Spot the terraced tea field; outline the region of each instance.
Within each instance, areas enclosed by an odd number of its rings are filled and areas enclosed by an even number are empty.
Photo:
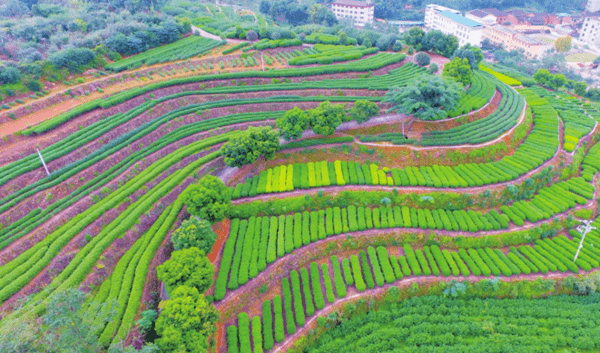
[[[583,238],[575,228],[583,218],[598,228],[599,116],[592,106],[567,94],[538,87],[523,88],[518,81],[488,69],[477,71],[446,119],[425,122],[403,114],[391,114],[384,94],[395,87],[413,86],[433,75],[405,54],[322,44],[306,49],[291,43],[264,41],[236,46],[194,36],[173,44],[168,51],[157,48],[110,65],[103,91],[65,111],[40,104],[36,125],[23,114],[21,130],[0,142],[0,304],[4,324],[24,312],[42,316],[59,293],[74,287],[86,293],[86,309],[94,303],[117,303],[110,321],[90,309],[100,343],[105,347],[122,341],[127,344],[147,338],[139,323],[145,310],[157,310],[159,319],[170,301],[181,299],[181,291],[163,278],[181,228],[196,219],[197,213],[222,216],[210,226],[218,236],[205,254],[215,270],[199,294],[219,315],[200,339],[217,352],[282,352],[385,351],[397,346],[400,351],[428,351],[433,345],[449,351],[465,351],[465,347],[493,344],[479,323],[488,309],[489,329],[508,338],[503,349],[547,345],[549,351],[572,346],[589,352],[600,347],[572,312],[596,313],[598,303],[569,296],[549,298],[549,304],[529,298],[577,291],[573,275],[594,276],[600,264],[600,229],[593,229]],[[310,117],[329,108],[327,119],[336,119],[334,111],[345,115],[330,135],[300,131],[298,141],[283,143],[271,158],[260,157],[241,167],[228,166],[228,141],[239,141],[251,127],[277,127],[293,111]],[[203,198],[194,192],[204,179],[225,186],[224,203],[215,210],[194,205]],[[512,306],[496,299],[483,309],[476,298],[508,298],[533,314],[546,310],[547,321],[530,319],[531,330],[507,328],[526,325]],[[578,327],[566,339],[540,337],[560,332],[557,316]],[[364,105],[374,110],[363,124],[348,118]],[[123,74],[135,84],[119,87],[118,77]],[[566,307],[565,317],[549,309],[552,304]],[[168,336],[158,323],[152,334]],[[44,157],[48,175],[35,149]],[[13,311],[28,296],[20,311]]]

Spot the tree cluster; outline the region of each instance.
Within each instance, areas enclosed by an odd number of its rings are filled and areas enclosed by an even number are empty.
[[[409,45],[414,47],[418,51],[432,51],[449,58],[459,47],[458,40],[454,35],[446,35],[438,30],[433,30],[426,33],[419,27],[414,27],[404,34],[404,41]]]
[[[357,100],[353,106],[347,112],[343,104],[332,104],[328,101],[323,102],[316,108],[306,111],[296,107],[288,111],[280,118],[276,119],[276,125],[285,140],[294,140],[300,138],[303,132],[310,128],[314,133],[327,136],[333,134],[338,126],[347,121],[354,120],[361,124],[367,121],[372,117],[377,115],[379,111],[377,104],[363,100]]]
[[[268,159],[279,149],[279,131],[273,130],[271,126],[261,127],[257,127],[249,126],[247,130],[241,132],[232,138],[223,146],[221,150],[224,156],[225,163],[229,166],[234,167],[239,167],[244,165],[254,163],[261,155]]]

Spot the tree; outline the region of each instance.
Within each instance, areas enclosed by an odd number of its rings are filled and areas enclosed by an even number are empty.
[[[194,247],[173,251],[171,258],[161,265],[157,267],[157,275],[158,279],[164,282],[169,290],[182,286],[195,287],[200,293],[204,293],[213,283],[214,270],[214,266],[205,255],[205,251]]]
[[[413,46],[414,47],[422,43],[423,37],[425,36],[425,32],[419,27],[413,27],[407,32],[406,33],[404,39],[407,45]]]
[[[418,65],[422,67],[430,64],[430,57],[427,53],[423,52],[420,52],[415,55],[415,59]]]
[[[388,50],[393,43],[395,43],[396,39],[396,35],[394,34],[387,34],[379,37],[376,42],[376,46],[382,51],[384,51]]]
[[[162,310],[156,322],[156,333],[161,336],[156,342],[161,349],[163,353],[187,352],[194,353],[205,353],[208,349],[208,338],[216,333],[219,316],[217,311],[196,288],[192,288],[184,286],[180,286],[171,292],[171,299],[159,303]]]
[[[370,118],[377,115],[379,112],[379,108],[376,103],[364,100],[357,100],[354,105],[350,110],[349,115],[354,120],[359,124],[369,121]]]
[[[334,133],[336,129],[347,117],[342,104],[332,104],[328,101],[326,101],[321,103],[318,107],[309,111],[309,117],[311,128],[316,134],[328,136]]]
[[[299,108],[295,107],[288,111],[281,117],[276,119],[276,126],[280,131],[281,136],[286,140],[293,140],[297,139],[301,137],[303,132],[307,130],[309,125],[309,118],[308,114]]]
[[[30,308],[19,307],[13,311],[13,318],[5,318],[0,329],[0,352],[103,352],[105,347],[101,346],[96,333],[102,331],[107,323],[116,315],[116,301],[109,301],[102,304],[92,302],[86,304],[86,294],[78,289],[71,288],[63,291],[59,291],[51,295],[44,309],[44,313],[39,319],[34,317]],[[108,353],[132,353],[132,349],[125,349],[118,343],[108,348]],[[157,347],[152,344],[148,344],[138,353],[157,353]]]
[[[347,45],[348,43],[348,35],[344,32],[340,32],[339,37],[339,39],[338,44],[343,45]]]
[[[19,82],[21,78],[21,74],[20,70],[15,67],[6,67],[2,66],[1,68],[0,66],[0,82],[4,83],[5,84],[13,84]]]
[[[415,85],[409,85],[405,87],[395,87],[386,94],[383,102],[392,104],[390,111],[397,111],[409,115],[411,114],[420,119],[425,120],[437,120],[447,117],[447,112],[455,107],[460,99],[461,95],[464,90],[460,84],[450,79],[445,79],[439,76],[427,76]]]
[[[465,50],[469,50],[473,52],[475,58],[476,66],[478,67],[481,62],[484,58],[483,52],[482,52],[481,48],[474,46],[473,46],[468,43],[467,44],[461,47],[461,49]]]
[[[279,132],[275,130],[270,126],[258,127],[249,126],[247,130],[241,132],[237,135],[229,140],[222,148],[222,152],[225,158],[225,162],[228,166],[235,167],[239,167],[248,164],[254,163],[261,155],[269,158],[278,150],[279,144]]]
[[[439,68],[437,64],[435,63],[431,63],[429,66],[429,72],[430,74],[434,74],[438,72]]]
[[[263,0],[260,2],[259,11],[263,14],[268,14],[271,7],[270,3],[268,1],[264,0]]]
[[[453,35],[446,35],[446,36],[443,47],[436,45],[436,51],[440,54],[448,58],[450,58],[454,52],[459,46],[458,39]]]
[[[564,86],[567,82],[567,80],[564,74],[557,74],[559,73],[551,75],[550,80],[550,87],[554,89],[559,89]]]
[[[562,37],[558,38],[555,42],[555,48],[557,51],[565,53],[570,51],[572,46],[572,38],[569,36],[565,36],[567,37]]]
[[[549,87],[550,78],[552,74],[546,69],[539,69],[533,76],[533,77],[537,84],[544,86],[548,86]]]
[[[212,231],[210,223],[204,219],[199,219],[195,216],[192,216],[188,219],[184,220],[179,228],[173,232],[171,239],[175,250],[179,250],[187,248],[195,247],[205,251],[207,254],[211,252],[216,239],[216,234]]]
[[[574,90],[575,94],[576,94],[583,97],[586,93],[588,85],[587,84],[585,81],[579,81],[574,84]]]
[[[457,57],[455,58],[444,66],[442,76],[447,77],[451,77],[456,81],[466,86],[471,82],[473,73],[470,65],[468,59],[462,59]]]
[[[470,65],[472,70],[478,69],[478,63],[474,53],[474,51],[467,49],[456,49],[454,53],[451,58],[451,60],[455,58],[456,57],[463,59],[467,59]]]
[[[184,202],[187,204],[187,212],[193,215],[207,220],[212,223],[223,220],[226,209],[231,205],[231,190],[218,178],[211,175],[205,175],[199,182],[188,187],[185,192]]]
[[[600,89],[596,88],[591,88],[587,91],[586,95],[587,99],[588,97],[589,99],[597,102],[600,101]]]

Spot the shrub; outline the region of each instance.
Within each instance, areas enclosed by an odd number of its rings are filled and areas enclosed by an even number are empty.
[[[415,55],[415,59],[418,65],[422,67],[430,64],[430,56],[426,53],[424,52],[420,52]]]
[[[359,292],[362,292],[366,290],[366,286],[363,277],[361,273],[362,269],[360,264],[359,259],[356,255],[352,255],[350,259],[354,281],[356,288]]]
[[[282,304],[281,297],[277,295],[273,297],[274,316],[275,320],[274,324],[275,332],[275,341],[279,343],[283,341],[285,335],[284,328],[282,308]]]
[[[310,287],[309,280],[309,276],[308,272],[306,268],[301,268],[300,273],[302,280],[302,284],[304,296],[304,300],[306,309],[306,315],[311,316],[314,314],[315,310],[312,293]]]
[[[240,347],[240,353],[244,353],[251,352],[250,333],[250,323],[248,314],[246,312],[238,313],[238,331]]]
[[[288,278],[282,278],[282,292],[284,303],[286,319],[287,332],[290,336],[295,333],[297,328],[294,320],[292,308],[292,303],[291,292]]]
[[[332,284],[329,272],[329,268],[328,264],[324,263],[325,264],[321,264],[321,268],[323,275],[323,281],[325,285],[326,294],[327,300],[331,303],[335,302],[335,297],[334,297]]]
[[[36,92],[40,91],[41,87],[41,85],[39,81],[33,80],[32,81],[28,81],[26,84],[26,87],[32,91]]]
[[[305,315],[300,286],[300,279],[297,271],[292,270],[290,274],[290,278],[291,282],[294,301],[294,310],[298,326],[303,326],[305,322]]]
[[[320,279],[319,269],[317,263],[312,262],[310,266],[311,275],[312,291],[314,296],[315,306],[319,310],[324,308],[325,305]]]

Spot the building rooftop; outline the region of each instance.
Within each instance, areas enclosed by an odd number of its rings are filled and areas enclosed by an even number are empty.
[[[531,45],[543,45],[545,44],[536,39],[521,34],[517,34],[514,38],[523,42],[527,43]]]
[[[500,12],[498,9],[494,8],[487,8],[480,11],[482,11],[491,14],[495,15],[497,17],[499,16]]]
[[[470,27],[479,27],[484,26],[480,23],[472,20],[462,16],[449,11],[443,11],[439,13],[439,14],[449,18],[463,25]]]
[[[469,12],[470,14],[477,17],[482,18],[488,15],[489,14],[485,12],[480,10],[474,10]]]
[[[517,33],[511,29],[501,25],[493,25],[495,26],[490,26],[490,28],[506,33],[510,34]]]
[[[333,4],[343,5],[350,6],[368,7],[372,7],[375,5],[372,3],[367,3],[366,1],[346,0],[336,0]]]

